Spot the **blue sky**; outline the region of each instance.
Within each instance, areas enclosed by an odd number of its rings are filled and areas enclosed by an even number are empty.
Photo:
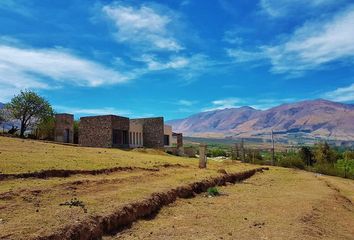
[[[58,112],[71,112],[77,116],[113,113],[132,117],[163,116],[167,119],[181,118],[202,111],[248,105],[260,109],[265,109],[279,104],[309,99],[321,98],[348,103],[354,103],[354,2],[343,0],[256,0],[252,1],[214,0],[120,1],[97,0],[0,0],[0,101],[5,102],[22,89],[32,89],[46,97]]]

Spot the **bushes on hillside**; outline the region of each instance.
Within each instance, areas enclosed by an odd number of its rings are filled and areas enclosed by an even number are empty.
[[[298,154],[292,153],[285,156],[278,161],[278,165],[283,167],[292,168],[305,169],[305,164],[303,160],[302,160]]]

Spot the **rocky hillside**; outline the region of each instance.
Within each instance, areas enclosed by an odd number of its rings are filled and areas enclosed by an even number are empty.
[[[318,100],[305,101],[294,103],[281,105],[264,111],[254,109],[249,107],[233,108],[199,113],[184,119],[174,120],[168,122],[176,132],[182,132],[188,136],[211,136],[260,137],[269,136],[270,131],[272,130],[279,135],[297,134],[312,138],[310,137],[330,138],[344,140],[354,140],[354,104],[343,104],[320,99]]]

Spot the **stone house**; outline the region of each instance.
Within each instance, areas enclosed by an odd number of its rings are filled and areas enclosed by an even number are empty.
[[[154,148],[172,147],[172,127],[164,124],[164,119],[162,117],[131,119],[124,117],[113,115],[104,115],[100,116],[80,117],[78,142],[80,146],[95,147],[101,147],[132,148],[141,147]],[[72,117],[72,121],[63,121],[66,119],[61,116],[70,116],[67,114],[58,114],[58,119],[56,115],[56,127],[58,126],[55,131],[67,133],[61,129],[70,129],[69,134],[73,125],[73,115],[69,115]],[[73,142],[72,138],[66,138],[64,136],[56,138],[56,141],[61,142]],[[66,125],[67,123],[72,125],[72,126]]]
[[[69,143],[73,143],[74,135],[74,116],[71,114],[67,114],[63,113],[65,114],[55,114],[55,122],[54,137],[54,141],[58,142]]]

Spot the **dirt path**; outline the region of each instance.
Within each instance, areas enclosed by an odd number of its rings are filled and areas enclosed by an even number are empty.
[[[182,199],[164,208],[152,219],[142,220],[132,225],[132,227],[114,236],[106,237],[105,239],[242,239],[354,239],[354,207],[350,199],[341,193],[340,185],[332,186],[333,179],[326,181],[326,177],[305,172],[279,168],[264,172],[253,177],[242,183],[219,188],[224,195],[219,197],[209,198],[201,195],[193,199]],[[350,184],[345,184],[345,194],[353,194],[354,190]]]

